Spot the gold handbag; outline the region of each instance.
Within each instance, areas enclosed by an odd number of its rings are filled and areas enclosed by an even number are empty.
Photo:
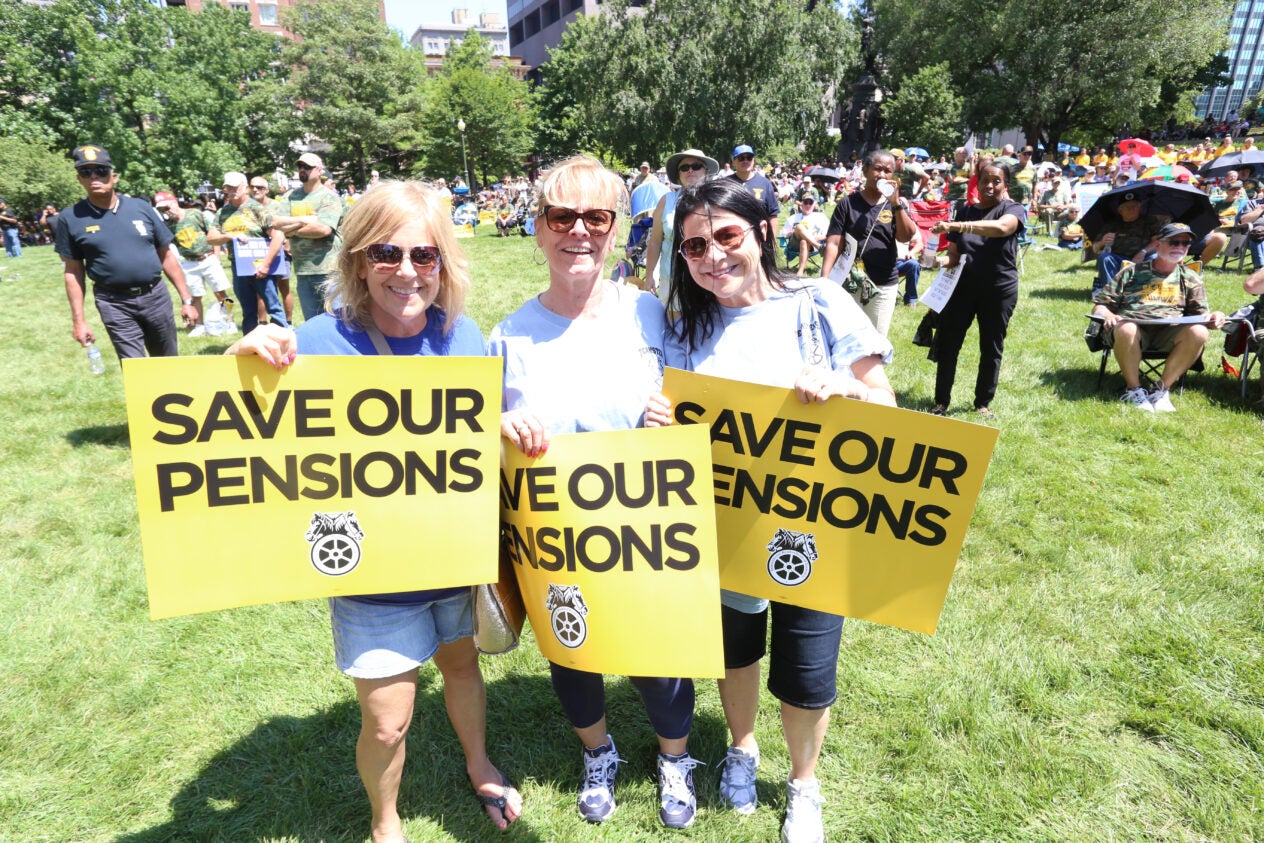
[[[473,638],[476,649],[482,654],[497,655],[506,653],[514,649],[519,643],[526,616],[523,599],[510,558],[502,540],[499,561],[499,577],[498,582],[471,586],[471,597],[473,613]]]

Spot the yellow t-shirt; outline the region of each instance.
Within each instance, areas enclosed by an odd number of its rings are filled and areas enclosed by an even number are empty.
[[[1169,165],[1174,164],[1179,160],[1179,155],[1175,150],[1169,151],[1165,149],[1157,152],[1156,154],[1164,163]]]
[[[1081,150],[1081,152],[1075,157],[1074,162],[1076,165],[1088,168],[1092,163],[1092,159],[1086,150]]]

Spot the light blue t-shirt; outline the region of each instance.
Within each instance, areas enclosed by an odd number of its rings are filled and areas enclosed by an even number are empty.
[[[664,354],[665,314],[656,296],[608,281],[599,315],[571,320],[548,310],[534,297],[490,331],[486,353],[504,358],[504,410],[523,409],[535,414],[552,434],[630,429],[641,425],[649,396],[661,389]]]
[[[836,284],[818,279],[796,279],[757,304],[739,308],[719,307],[719,322],[709,337],[694,346],[669,329],[666,347],[668,366],[704,374],[775,387],[792,388],[805,365],[812,364],[832,369],[842,377],[852,377],[850,365],[866,356],[879,355],[884,364],[891,362],[893,345],[876,330],[855,301]],[[726,590],[721,595],[722,604],[743,613],[763,612],[769,601]]]
[[[405,338],[384,337],[395,356],[485,356],[481,333],[473,321],[464,316],[459,317],[452,332],[446,337],[443,333],[443,311],[435,304],[427,310],[427,325],[419,335]],[[378,354],[368,334],[328,313],[322,313],[298,327],[296,333],[299,354],[336,356],[359,355],[369,356]],[[469,593],[469,586],[459,587],[383,594],[357,595],[354,599],[377,604],[420,605]]]

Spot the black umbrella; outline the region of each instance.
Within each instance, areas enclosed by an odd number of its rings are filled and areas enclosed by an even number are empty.
[[[1203,178],[1213,178],[1222,176],[1232,170],[1236,170],[1245,167],[1259,167],[1264,164],[1264,151],[1254,150],[1248,150],[1225,154],[1203,165],[1198,171],[1198,175]]]
[[[840,180],[840,175],[836,170],[821,166],[813,166],[804,171],[804,175],[809,178],[818,178],[823,180],[836,182]]]
[[[1196,240],[1220,226],[1220,220],[1206,194],[1191,185],[1175,182],[1153,181],[1135,181],[1102,194],[1079,221],[1090,240],[1096,240],[1107,222],[1121,219],[1117,209],[1121,202],[1133,199],[1143,202],[1142,214],[1169,218],[1174,222],[1182,222],[1190,226]]]

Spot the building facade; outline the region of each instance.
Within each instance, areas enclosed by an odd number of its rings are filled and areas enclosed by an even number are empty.
[[[434,24],[422,23],[409,39],[410,47],[424,53],[427,72],[433,76],[441,70],[444,58],[452,45],[461,43],[471,28],[491,45],[493,57],[493,67],[508,67],[520,81],[531,68],[519,57],[511,54],[508,32],[499,14],[483,13],[478,16],[477,25],[470,19],[468,11],[463,9],[454,9],[451,14],[452,23]]]
[[[525,64],[537,68],[548,59],[548,48],[560,44],[564,28],[580,14],[593,15],[599,11],[599,0],[509,0],[507,7],[509,26],[509,48],[512,55],[520,56]]]
[[[249,12],[251,19],[251,27],[261,31],[271,32],[288,37],[292,37],[291,33],[280,25],[280,10],[298,5],[303,0],[153,0],[155,5],[186,8],[190,11],[200,11],[209,4],[216,3]],[[379,0],[379,13],[383,21],[386,19],[384,2]]]
[[[1233,83],[1228,86],[1206,90],[1196,100],[1194,113],[1218,120],[1224,119],[1231,111],[1241,112],[1242,108],[1264,85],[1264,4],[1264,0],[1238,0],[1230,24],[1230,45],[1227,51]]]

